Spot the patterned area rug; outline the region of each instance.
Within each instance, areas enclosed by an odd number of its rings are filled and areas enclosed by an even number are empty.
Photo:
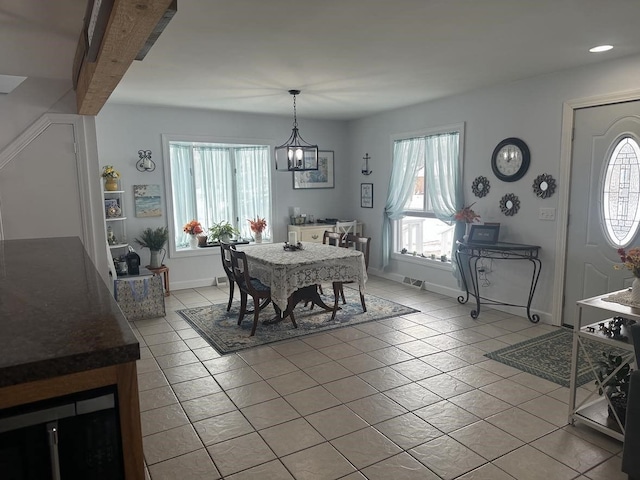
[[[502,363],[551,381],[566,387],[570,386],[571,363],[573,334],[571,329],[559,328],[558,330],[496,351],[485,354],[485,356]],[[592,362],[597,361],[601,358],[603,351],[609,351],[617,355],[627,355],[627,351],[613,347],[609,347],[599,342],[592,342],[587,340],[584,344]],[[589,365],[581,351],[578,363],[578,377],[577,381],[578,387],[596,379],[589,369]]]
[[[335,320],[331,321],[331,313],[316,307],[311,310],[302,303],[297,306],[294,313],[298,329],[294,328],[289,317],[274,325],[263,325],[261,321],[273,318],[275,314],[272,305],[267,306],[260,314],[260,320],[254,337],[249,336],[253,322],[253,314],[245,315],[241,326],[237,325],[240,302],[233,302],[230,312],[226,311],[226,303],[180,310],[176,311],[206,339],[219,353],[225,354],[256,346],[293,338],[315,333],[413,313],[419,311],[369,294],[364,295],[368,312],[363,313],[358,292],[350,288],[345,288],[346,305],[340,304],[341,309],[337,312]],[[323,299],[328,305],[333,305],[333,296],[324,295]],[[253,301],[249,298],[249,308],[252,308]]]

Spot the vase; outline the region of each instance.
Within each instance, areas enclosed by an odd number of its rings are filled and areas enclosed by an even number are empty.
[[[468,241],[472,223],[465,223],[465,233],[463,236],[463,241],[466,242]]]
[[[161,264],[159,258],[159,250],[150,250],[150,265],[148,265],[152,268],[160,268]]]
[[[631,302],[640,305],[640,278],[636,277],[635,276],[632,284],[631,297]]]
[[[255,243],[262,243],[262,232],[254,232],[254,235]]]
[[[189,240],[190,248],[194,249],[198,248],[198,239],[196,235],[189,235]]]
[[[118,183],[116,178],[112,177],[106,177],[104,187],[106,191],[117,191],[118,189]]]

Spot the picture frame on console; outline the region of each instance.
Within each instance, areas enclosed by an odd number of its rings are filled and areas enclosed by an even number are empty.
[[[494,244],[498,242],[500,228],[500,224],[473,224],[470,228],[469,237],[466,243],[485,244]]]

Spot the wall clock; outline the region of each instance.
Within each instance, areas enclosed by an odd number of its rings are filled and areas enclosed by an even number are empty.
[[[493,151],[491,162],[492,169],[497,178],[502,181],[511,182],[521,179],[526,173],[529,167],[530,161],[530,152],[525,142],[517,138],[507,138],[499,143]]]

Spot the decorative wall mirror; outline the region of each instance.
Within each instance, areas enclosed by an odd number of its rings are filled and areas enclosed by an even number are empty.
[[[554,178],[550,175],[545,173],[540,175],[534,180],[533,185],[533,190],[536,195],[541,198],[547,198],[553,195],[555,191],[556,187],[556,182]]]
[[[512,193],[510,193],[503,196],[499,203],[501,211],[507,216],[512,216],[516,214],[519,210],[520,206],[520,202],[517,196]]]
[[[489,192],[490,188],[490,184],[487,178],[483,176],[479,176],[472,182],[472,191],[476,197],[482,197],[486,196]]]

